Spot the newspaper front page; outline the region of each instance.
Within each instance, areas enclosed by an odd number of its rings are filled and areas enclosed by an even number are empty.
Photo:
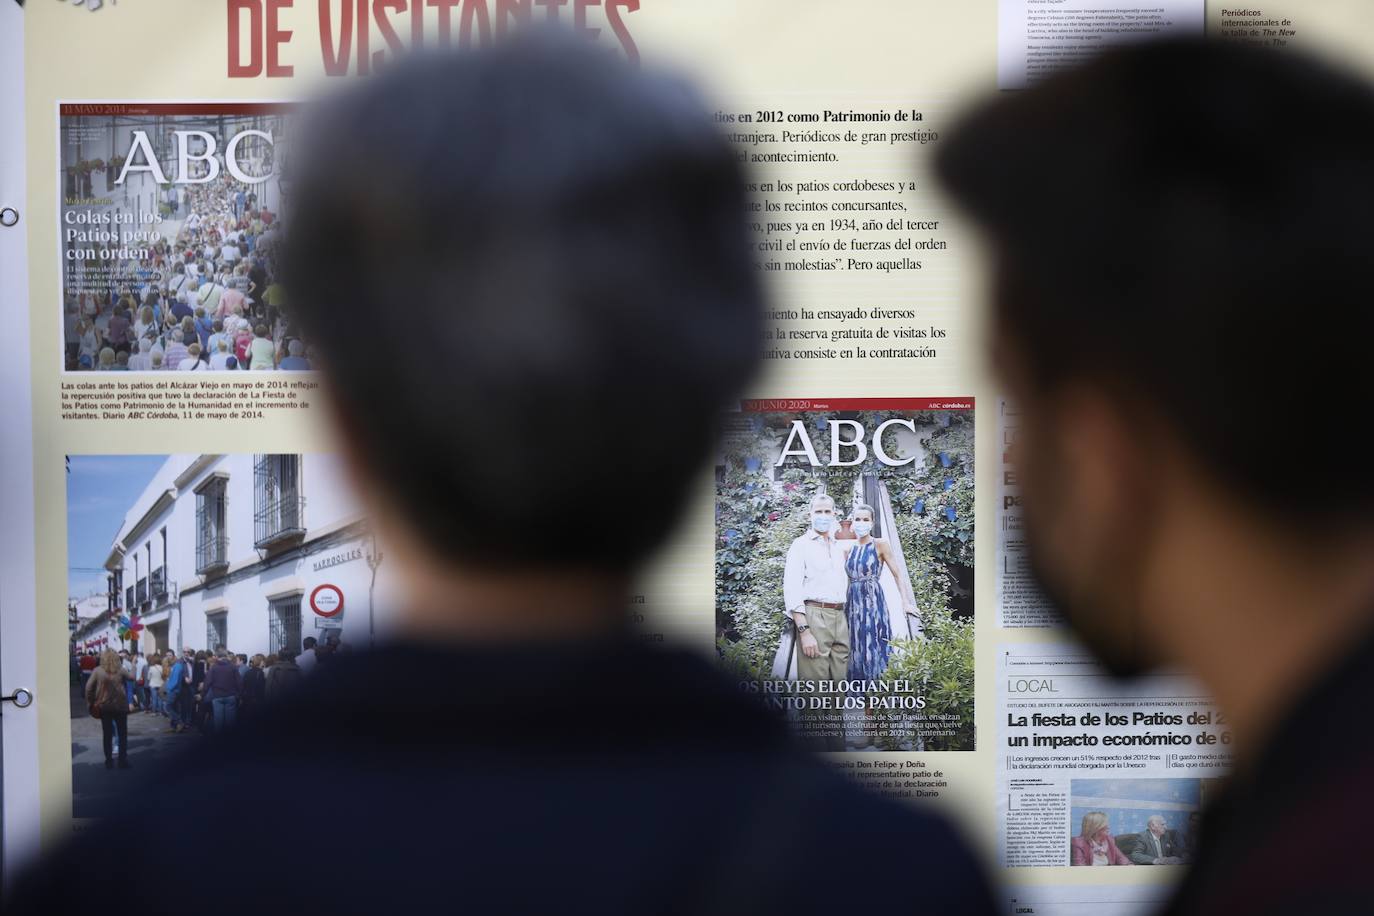
[[[1231,735],[1224,716],[1189,677],[1161,674],[1125,683],[1107,674],[1093,657],[1074,647],[1050,644],[1004,646],[999,658],[999,727],[997,804],[1002,824],[1000,860],[1007,867],[1183,865],[1191,860],[1202,831],[1202,809],[1229,770]]]

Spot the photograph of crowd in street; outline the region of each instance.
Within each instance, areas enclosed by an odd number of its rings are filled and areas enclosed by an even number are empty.
[[[183,743],[234,725],[341,655],[370,645],[380,621],[373,618],[372,603],[381,556],[343,481],[336,457],[322,454],[68,456],[68,615],[74,817],[97,817],[122,792],[121,771],[155,761]]]
[[[67,371],[152,371],[309,370],[312,349],[295,328],[278,274],[282,192],[278,171],[285,120],[285,105],[190,104],[108,105],[65,104],[61,106],[62,188],[63,365]]]

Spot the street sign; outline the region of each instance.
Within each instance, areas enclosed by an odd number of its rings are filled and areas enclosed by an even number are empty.
[[[323,584],[316,587],[311,593],[309,599],[309,604],[313,612],[321,618],[331,618],[339,616],[344,608],[344,594],[338,586],[331,584]]]
[[[318,630],[343,630],[343,625],[342,621],[334,618],[315,617],[315,628]]]

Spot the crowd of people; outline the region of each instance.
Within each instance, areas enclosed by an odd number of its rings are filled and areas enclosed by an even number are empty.
[[[135,713],[165,717],[169,722],[167,732],[209,734],[231,728],[239,717],[251,717],[263,704],[290,693],[309,671],[351,651],[349,644],[332,637],[322,644],[312,637],[303,639],[301,652],[286,647],[273,654],[239,655],[222,646],[210,651],[184,648],[180,655],[171,650],[145,655],[138,651],[108,649],[78,652],[72,656],[81,681],[81,690],[91,715],[101,720],[106,768],[128,769],[128,715]]]
[[[164,206],[173,223],[179,221],[174,236],[159,238],[138,257],[95,265],[101,271],[111,267],[107,288],[100,293],[68,291],[64,307],[66,369],[108,371],[309,370],[313,355],[290,319],[275,263],[282,230],[280,217],[260,203],[254,191],[224,175],[210,182],[171,190]]]

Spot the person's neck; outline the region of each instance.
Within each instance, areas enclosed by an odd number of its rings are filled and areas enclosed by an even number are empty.
[[[436,568],[428,566],[411,566],[403,570],[405,598],[398,609],[396,632],[403,637],[466,643],[571,640],[592,638],[614,632],[624,623],[629,580],[622,576],[594,571],[516,570],[493,572],[470,568]]]
[[[1199,676],[1227,716],[1238,760],[1249,760],[1271,739],[1272,733],[1333,664],[1340,662],[1374,624],[1374,532],[1324,536],[1294,531],[1265,519],[1203,511],[1193,514],[1190,526],[1172,526],[1171,560],[1155,567],[1153,600],[1147,601],[1146,621],[1165,653]]]

